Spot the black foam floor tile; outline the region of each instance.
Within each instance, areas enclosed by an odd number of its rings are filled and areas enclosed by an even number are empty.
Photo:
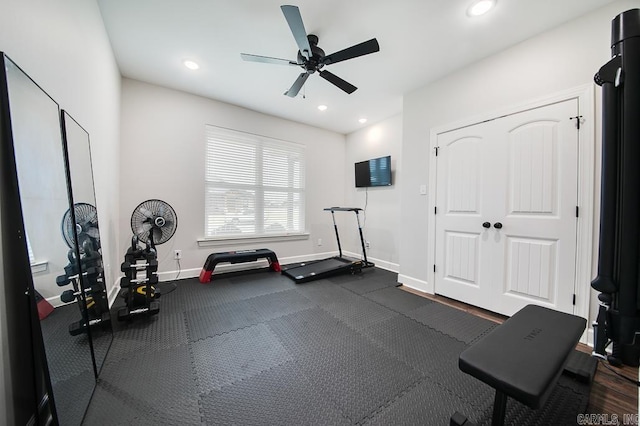
[[[47,317],[41,321],[42,334],[52,383],[63,381],[79,375],[86,371],[93,371],[89,342],[86,334],[74,336],[69,334],[68,328],[71,323],[80,320],[81,316],[76,303],[57,308]]]
[[[232,384],[284,363],[292,359],[273,332],[264,323],[229,333],[191,343],[193,366],[197,380],[199,393],[203,393]]]
[[[396,399],[386,406],[381,408],[372,418],[368,418],[364,424],[369,425],[448,425],[452,414],[458,411],[472,421],[479,415],[473,407],[427,378],[421,381],[400,395]]]
[[[468,313],[440,303],[431,303],[418,308],[405,314],[423,324],[468,344],[473,341],[480,335],[496,326],[495,322],[478,317]]]
[[[150,401],[135,393],[129,393],[121,387],[113,384],[105,380],[100,383],[96,389],[93,400],[82,423],[85,426],[122,425],[142,425],[146,426],[163,425],[171,426],[178,425],[204,425],[200,408],[197,398],[176,398],[179,404],[162,405],[162,401]]]
[[[223,334],[261,323],[294,312],[309,308],[314,305],[307,299],[292,289],[279,292],[212,306],[190,310],[185,313],[186,322],[190,341],[194,341]]]
[[[563,375],[564,374],[583,382],[591,383],[597,370],[598,360],[589,354],[575,350],[570,355],[564,367]]]
[[[201,403],[204,419],[208,425],[227,425],[231,424],[248,425],[349,425],[349,420],[343,417],[335,405],[318,392],[305,376],[294,360],[264,371],[254,376],[227,386],[220,390],[214,390],[201,396]]]
[[[260,316],[249,300],[239,300],[237,301],[193,309],[185,312],[185,316],[189,337],[189,341],[195,341],[219,335],[250,326],[258,324]]]
[[[129,322],[125,322],[119,326],[119,330],[114,333],[114,338],[109,351],[108,362],[126,356],[128,354],[143,351],[155,351],[187,344],[187,334],[184,315],[181,313],[160,312],[159,314],[151,316],[141,316]]]
[[[484,425],[493,403],[493,390],[474,378],[461,372],[457,365],[460,352],[492,330],[496,325],[449,307],[433,307],[436,303],[391,287],[397,279],[397,274],[372,268],[352,276],[347,275],[298,284],[276,273],[266,271],[215,276],[211,283],[201,284],[196,279],[179,281],[177,289],[162,297],[160,315],[145,320],[137,319],[130,324],[118,324],[114,342],[85,418],[86,425],[119,424],[127,425],[186,424],[396,424],[446,424],[453,411],[459,411]],[[586,410],[589,386],[562,377],[560,390],[554,390],[550,404],[537,413],[509,401],[509,424],[565,424]],[[368,292],[367,280],[379,289]]]
[[[281,290],[295,288],[295,283],[286,277],[277,272],[272,271],[268,269],[260,269],[262,270],[249,271],[246,273],[235,273],[228,279],[233,283],[250,286],[256,283],[263,285],[267,282],[271,282]]]
[[[386,287],[363,295],[365,297],[394,311],[404,314],[423,306],[434,302],[428,299],[408,292],[396,287]]]
[[[320,394],[331,400],[352,423],[360,423],[417,381],[421,380],[423,376],[418,371],[376,346],[363,339],[356,343],[346,341],[339,342],[335,347],[312,353],[296,360],[304,373],[315,386]]]
[[[390,353],[426,375],[431,376],[438,370],[449,371],[453,363],[457,366],[458,355],[467,346],[461,342],[423,325],[409,318],[400,315],[386,321],[376,324],[364,332],[367,337]]]
[[[259,296],[291,289],[296,285],[285,277],[275,272],[253,272],[245,276],[241,275],[230,277],[213,275],[213,280],[207,283],[201,283],[195,278],[178,282],[176,290],[160,298],[162,312],[164,308],[171,312],[178,311],[178,312],[242,300]]]
[[[311,301],[303,296],[294,289],[278,292],[256,297],[248,299],[252,306],[258,314],[261,322],[267,321],[271,319],[286,315],[313,307],[314,305]]]
[[[340,346],[346,342],[352,342],[354,345],[363,340],[361,336],[354,330],[324,310],[317,307],[288,315],[269,321],[267,324],[290,354],[297,359],[317,352],[322,354],[333,351],[341,351]]]
[[[361,331],[378,323],[399,315],[399,314],[387,308],[367,299],[360,297],[337,300],[323,306],[323,309],[342,321],[350,327],[356,330]]]
[[[441,368],[432,371],[430,376],[433,381],[449,391],[453,395],[460,399],[465,401],[477,411],[493,403],[495,392],[490,386],[472,376],[461,371],[458,366],[459,353],[453,353],[450,358],[444,361]]]
[[[296,290],[305,297],[310,300],[316,305],[321,306],[332,303],[338,300],[355,300],[358,296],[349,291],[326,280],[313,281],[315,282],[304,283],[297,286]]]
[[[53,384],[53,394],[58,415],[59,424],[64,425],[79,425],[85,413],[85,409],[89,403],[96,384],[93,371],[87,370],[77,376],[71,377],[65,380]]]
[[[154,352],[147,351],[131,353],[115,362],[108,361],[102,371],[100,381],[87,413],[85,424],[105,424],[105,418],[111,424],[190,424],[199,423],[201,418],[197,401],[198,393],[190,355],[187,344]]]
[[[576,424],[578,414],[587,412],[589,391],[576,392],[572,385],[568,384],[571,379],[561,377],[545,404],[537,410],[532,409],[517,401],[512,398],[508,398],[505,419],[505,424],[512,425],[535,426],[558,425],[571,425]],[[489,426],[491,423],[493,404],[490,404],[482,413],[478,421],[479,426]]]
[[[343,287],[357,294],[361,295],[384,288],[395,287],[397,283],[390,281],[379,280],[368,278],[370,279],[365,278],[360,280],[350,281],[339,284]]]

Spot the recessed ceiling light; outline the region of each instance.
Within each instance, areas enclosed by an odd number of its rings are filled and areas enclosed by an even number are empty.
[[[327,110],[328,107],[325,105],[320,105],[317,107],[320,111],[324,111]]]
[[[477,0],[471,5],[467,11],[467,15],[474,17],[483,15],[493,8],[495,6],[496,0]]]
[[[359,121],[359,123],[363,124],[367,122],[367,119],[365,118],[361,118],[357,121]]]
[[[195,70],[199,69],[199,65],[195,62],[190,60],[186,60],[182,62],[185,66],[191,70]]]

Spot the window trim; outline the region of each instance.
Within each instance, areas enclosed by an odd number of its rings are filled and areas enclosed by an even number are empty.
[[[281,234],[258,236],[249,236],[243,237],[238,235],[226,237],[210,237],[198,238],[196,241],[199,247],[222,246],[233,244],[253,244],[257,243],[280,242],[286,241],[307,240],[310,238],[310,233],[306,232],[300,233]]]

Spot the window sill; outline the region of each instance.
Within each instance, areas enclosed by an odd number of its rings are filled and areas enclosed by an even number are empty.
[[[48,261],[38,261],[40,262],[35,262],[31,264],[31,268],[32,274],[43,273],[41,272],[46,272],[48,268]]]
[[[199,247],[221,246],[233,244],[249,244],[275,242],[287,241],[304,240],[309,239],[310,233],[300,233],[298,234],[292,234],[272,235],[258,236],[244,237],[240,236],[226,237],[206,238],[198,239],[197,243]]]

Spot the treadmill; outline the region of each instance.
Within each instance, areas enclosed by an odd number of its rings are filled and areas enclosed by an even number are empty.
[[[348,273],[352,274],[361,272],[362,269],[375,266],[374,263],[368,261],[367,258],[362,229],[360,222],[359,213],[363,209],[351,207],[330,207],[323,210],[331,212],[339,251],[339,256],[303,263],[290,267],[282,266],[282,273],[298,283],[302,283],[344,273]],[[363,260],[356,260],[343,257],[338,230],[335,218],[335,212],[354,212],[356,216],[363,256]]]

